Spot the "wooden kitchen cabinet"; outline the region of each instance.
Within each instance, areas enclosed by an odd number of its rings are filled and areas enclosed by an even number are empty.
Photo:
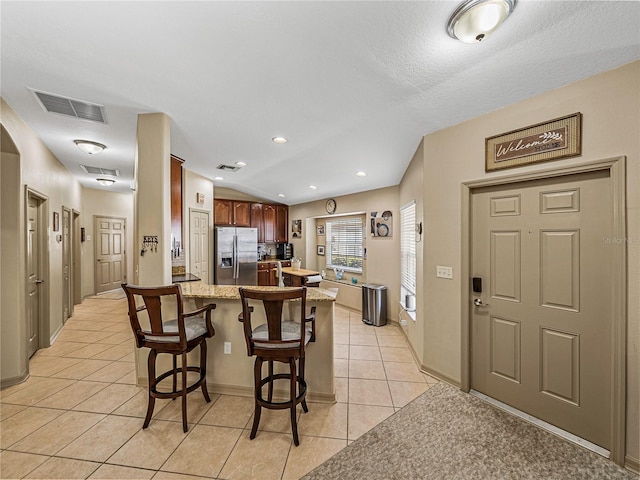
[[[271,286],[271,263],[258,263],[257,273],[258,277],[257,282],[258,286]]]
[[[288,207],[284,205],[276,205],[276,243],[288,243]]]
[[[258,243],[265,243],[264,236],[264,226],[263,203],[251,203],[251,216],[250,220],[251,224],[251,227],[257,228],[257,233]]]
[[[233,201],[233,213],[234,225],[240,227],[251,227],[250,213],[251,215],[251,204],[248,202],[237,202]]]
[[[215,225],[231,225],[241,227],[247,227],[251,226],[250,213],[251,215],[251,203],[247,202],[235,201],[223,199],[214,199],[214,219]]]
[[[276,243],[276,229],[277,225],[276,220],[276,206],[271,204],[264,204],[263,207],[264,231],[264,243]]]
[[[170,180],[171,192],[170,196],[171,202],[171,231],[176,242],[180,242],[182,246],[182,225],[183,221],[182,214],[182,165],[185,161],[171,154],[170,173]]]

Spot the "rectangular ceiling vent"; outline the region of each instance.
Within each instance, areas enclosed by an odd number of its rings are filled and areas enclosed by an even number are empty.
[[[101,175],[114,176],[119,177],[119,170],[115,169],[111,169],[82,165],[80,165],[83,170],[84,171],[89,174]]]
[[[65,97],[32,90],[38,101],[44,110],[51,113],[55,113],[89,121],[106,124],[106,118],[103,106]]]
[[[233,166],[221,164],[216,167],[216,168],[223,171],[227,171],[234,172],[240,169],[239,168],[238,166]]]

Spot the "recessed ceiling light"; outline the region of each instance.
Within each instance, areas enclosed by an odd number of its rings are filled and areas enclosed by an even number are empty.
[[[239,167],[243,167],[247,165],[248,164],[242,161],[237,161],[239,162],[235,162],[235,165]]]
[[[277,136],[272,138],[272,141],[277,144],[284,144],[288,142],[288,140],[284,137]]]
[[[317,186],[313,185],[309,185],[308,188],[312,190],[316,190],[317,188]]]
[[[220,181],[225,179],[224,178],[220,176],[216,176],[215,178],[214,176],[214,180]]]
[[[278,197],[285,198],[285,194],[280,193],[279,192]]]
[[[98,178],[97,180],[101,185],[106,186],[111,186],[114,182],[115,184],[115,180],[111,179],[102,178]]]
[[[100,143],[87,140],[74,140],[74,142],[78,147],[79,149],[88,154],[96,154],[102,152],[107,147]]]
[[[356,176],[363,177],[367,176],[366,172],[362,171],[358,171],[357,173],[356,171]]]

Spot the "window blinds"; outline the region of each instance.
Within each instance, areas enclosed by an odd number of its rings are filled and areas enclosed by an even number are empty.
[[[400,251],[401,271],[401,285],[409,294],[416,294],[416,263],[415,220],[415,213],[416,209],[415,202],[411,203],[401,208],[400,212],[401,234],[401,247]]]
[[[327,249],[326,256],[327,267],[336,268],[341,268],[348,271],[357,272],[362,272],[363,264],[363,220],[360,216],[359,217],[344,218],[327,221],[326,226]]]

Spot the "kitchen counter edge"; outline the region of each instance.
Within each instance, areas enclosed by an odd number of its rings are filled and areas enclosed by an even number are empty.
[[[213,285],[205,284],[200,281],[181,284],[182,294],[184,298],[204,298],[213,299],[240,300],[239,290],[239,286],[225,285]],[[307,302],[334,302],[337,294],[337,289],[307,288]],[[263,291],[275,291],[292,289],[289,287],[258,286],[247,286],[244,288]]]

